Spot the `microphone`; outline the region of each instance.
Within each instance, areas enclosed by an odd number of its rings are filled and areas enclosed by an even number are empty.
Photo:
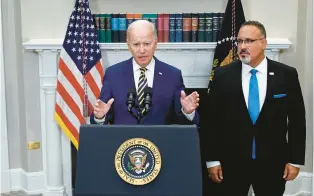
[[[130,111],[133,109],[131,108],[135,106],[136,93],[136,89],[134,88],[130,88],[127,95],[127,99],[126,104],[128,107],[128,111]]]
[[[147,113],[152,105],[152,88],[150,87],[146,87],[144,90],[144,103],[143,101],[145,110]]]

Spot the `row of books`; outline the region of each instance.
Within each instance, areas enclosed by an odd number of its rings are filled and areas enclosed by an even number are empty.
[[[145,19],[153,23],[157,31],[158,42],[216,42],[224,17],[224,13],[154,13],[150,14],[140,13],[128,13],[124,14],[120,13],[114,14],[105,13],[105,14],[93,14],[96,31],[98,35],[98,39],[100,43],[121,43],[126,42],[126,30],[131,23],[136,20]]]

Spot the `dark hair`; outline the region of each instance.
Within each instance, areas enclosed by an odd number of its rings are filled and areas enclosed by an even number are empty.
[[[244,22],[241,26],[241,27],[246,26],[254,26],[259,29],[261,33],[264,37],[265,39],[266,37],[266,32],[265,28],[263,24],[257,21],[248,21]]]

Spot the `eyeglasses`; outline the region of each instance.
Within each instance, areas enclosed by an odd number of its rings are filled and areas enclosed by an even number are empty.
[[[238,39],[237,42],[239,44],[244,44],[242,43],[249,45],[258,40],[261,40],[265,38],[260,38],[258,39],[244,39],[246,40]]]

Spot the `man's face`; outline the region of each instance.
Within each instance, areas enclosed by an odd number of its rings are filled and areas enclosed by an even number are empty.
[[[129,33],[128,40],[128,48],[138,65],[142,67],[146,67],[150,62],[152,58],[157,47],[157,39],[154,35],[153,29],[150,28],[146,26],[142,26],[144,27],[136,28],[132,29]]]
[[[266,48],[267,42],[266,40],[257,27],[250,25],[246,25],[248,26],[244,26],[239,30],[238,37],[238,54],[241,61],[247,64],[254,65],[259,64],[260,62],[264,57],[264,49]]]

